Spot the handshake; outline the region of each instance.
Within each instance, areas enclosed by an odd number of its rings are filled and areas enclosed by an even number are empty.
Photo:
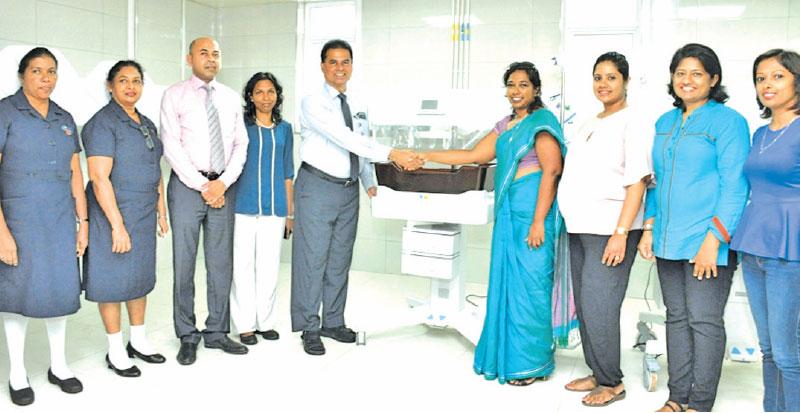
[[[412,171],[421,168],[426,161],[426,159],[423,153],[414,152],[407,149],[392,149],[389,155],[388,160],[400,166],[403,170]]]

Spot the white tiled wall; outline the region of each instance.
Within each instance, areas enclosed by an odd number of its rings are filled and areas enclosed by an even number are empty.
[[[645,49],[651,81],[648,86],[655,96],[666,95],[664,84],[669,81],[668,66],[672,53],[679,47],[688,42],[698,42],[712,47],[722,61],[723,83],[730,96],[729,105],[742,113],[750,121],[752,130],[764,122],[759,119],[752,79],[752,63],[758,55],[772,48],[800,49],[800,0],[683,0],[679,1],[663,0],[653,0],[653,11],[649,18],[650,30],[642,35],[651,40]],[[736,17],[714,17],[713,8],[721,6],[740,9],[743,13]],[[687,8],[697,8],[702,15],[686,16]],[[670,108],[664,106],[663,111]]]
[[[51,1],[31,0],[0,0],[0,47],[15,44],[42,45],[56,47],[62,51],[79,73],[86,74],[101,60],[113,60],[125,57],[127,37],[127,0],[83,0],[77,1],[55,0]]]
[[[220,44],[223,54],[223,69],[219,77],[221,81],[238,91],[242,90],[246,82],[255,72],[268,71],[274,73],[283,88],[284,99],[282,115],[291,122],[294,118],[295,86],[295,63],[297,35],[297,3],[272,3],[253,6],[225,7],[219,8],[219,34]]]

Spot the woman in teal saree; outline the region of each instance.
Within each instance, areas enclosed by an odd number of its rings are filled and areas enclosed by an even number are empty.
[[[486,314],[482,334],[475,350],[474,371],[489,380],[497,379],[501,384],[528,385],[539,379],[546,379],[554,370],[554,345],[551,310],[557,232],[555,198],[557,183],[562,168],[564,147],[561,127],[556,117],[544,107],[540,97],[541,83],[539,73],[531,62],[512,63],[503,76],[507,96],[513,108],[513,114],[504,118],[472,149],[423,153],[425,160],[448,164],[486,163],[496,158],[494,226]]]

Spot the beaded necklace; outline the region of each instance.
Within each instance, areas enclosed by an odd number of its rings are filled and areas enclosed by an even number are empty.
[[[788,125],[783,128],[780,132],[769,144],[765,146],[764,144],[766,140],[767,136],[767,132],[769,129],[768,125],[765,127],[762,134],[762,138],[759,147],[759,154],[761,154],[776,143],[783,135],[794,123],[799,117],[795,117]]]

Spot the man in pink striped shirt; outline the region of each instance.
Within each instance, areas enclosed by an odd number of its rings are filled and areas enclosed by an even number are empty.
[[[176,360],[185,366],[195,362],[198,343],[202,337],[206,348],[220,349],[228,353],[247,354],[247,348],[229,338],[229,298],[232,276],[232,259],[235,188],[234,184],[241,173],[246,157],[248,139],[243,121],[242,107],[238,93],[214,80],[222,64],[218,43],[210,37],[202,37],[192,41],[186,60],[193,73],[191,77],[168,88],[162,98],[160,123],[165,156],[172,168],[167,193],[170,218],[173,230],[173,263],[174,275],[173,316],[176,335],[181,341],[181,347]],[[207,283],[208,315],[202,333],[195,327],[194,298],[194,282],[195,266],[201,226],[203,231]]]

